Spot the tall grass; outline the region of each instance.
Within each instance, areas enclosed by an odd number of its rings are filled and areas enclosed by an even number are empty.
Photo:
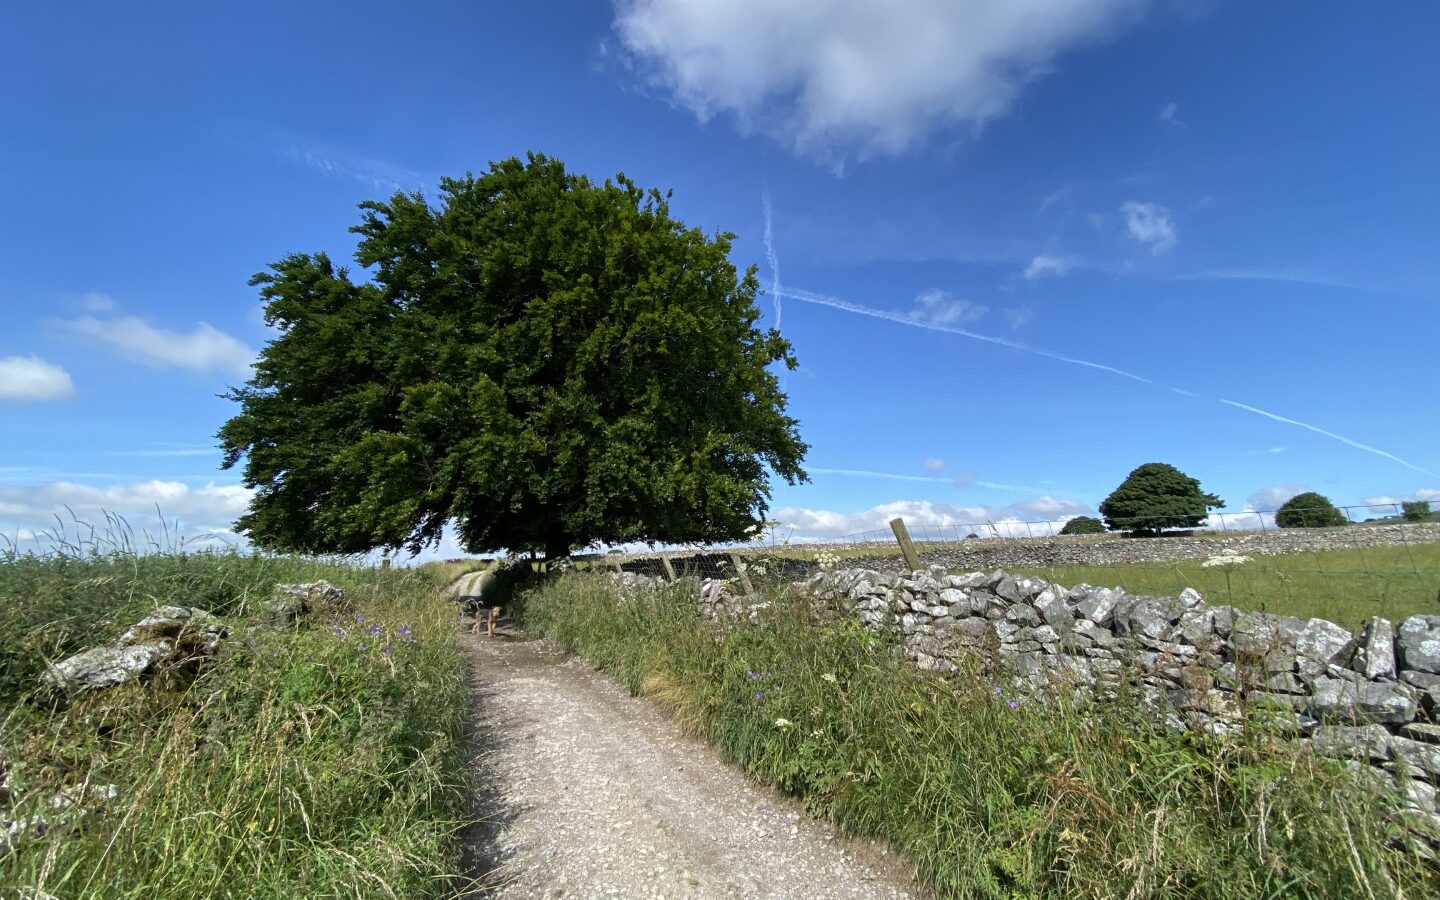
[[[973,673],[948,677],[921,672],[853,620],[820,616],[805,603],[779,593],[759,627],[713,625],[696,617],[692,591],[682,587],[621,602],[601,579],[569,575],[530,594],[525,611],[531,626],[669,708],[686,729],[712,742],[754,777],[803,798],[809,809],[850,833],[880,837],[908,855],[920,880],[944,897],[1025,898],[1054,897],[1422,897],[1440,892],[1438,871],[1398,845],[1402,835],[1389,821],[1390,801],[1356,787],[1341,766],[1311,758],[1257,727],[1228,742],[1166,730],[1124,697],[1112,704],[1076,706],[1061,696],[1028,699]]]
[[[458,854],[454,836],[464,806],[462,731],[467,709],[463,665],[453,641],[455,612],[433,579],[415,571],[373,569],[334,561],[221,553],[135,553],[91,546],[90,553],[0,558],[0,751],[13,768],[14,807],[0,812],[24,819],[39,813],[60,824],[41,836],[31,832],[0,860],[0,883],[27,889],[36,897],[424,897],[451,893]],[[157,604],[198,605],[226,618],[233,631],[216,666],[182,690],[142,682],[82,696],[60,709],[31,694],[44,661],[108,639]],[[250,628],[253,614],[276,583],[327,579],[348,592],[357,605],[343,620],[320,621],[293,633]],[[68,826],[46,805],[58,793],[115,785],[114,800],[86,799]]]

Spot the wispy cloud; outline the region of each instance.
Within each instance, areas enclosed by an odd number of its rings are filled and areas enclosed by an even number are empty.
[[[275,154],[283,161],[304,167],[328,177],[350,179],[387,193],[419,190],[438,181],[436,176],[418,172],[384,160],[325,145],[291,145],[279,148]]]
[[[1182,129],[1187,128],[1186,123],[1179,119],[1178,114],[1178,108],[1177,104],[1173,102],[1169,102],[1162,107],[1158,115],[1158,119],[1163,123],[1171,127]]]
[[[949,292],[938,288],[931,288],[918,295],[909,315],[914,322],[937,326],[945,326],[971,323],[983,318],[988,311],[988,307],[958,298]]]
[[[0,357],[0,402],[28,403],[71,400],[75,395],[74,385],[69,373],[59,365],[45,361],[34,355],[22,356]]]
[[[1072,184],[1065,184],[1043,198],[1036,213],[1043,214],[1056,205],[1069,198],[1076,191],[1076,186]]]
[[[937,457],[932,456],[925,459],[924,464],[924,468],[928,471],[937,473],[945,470],[948,466],[947,460]]]
[[[214,447],[190,447],[188,448],[151,449],[142,450],[112,451],[116,455],[151,458],[173,458],[211,456],[219,456],[221,451]]]
[[[1288,450],[1284,445],[1246,451],[1246,455],[1264,455],[1268,454],[1273,455],[1283,454]]]
[[[920,322],[898,313],[866,307],[823,294],[792,288],[784,288],[786,296],[804,302],[913,327],[919,327],[936,332],[954,334],[974,340],[1065,363],[1104,372],[1133,381],[1158,387],[1176,394],[1199,399],[1201,395],[1164,384],[1122,369],[1034,347],[1018,342],[951,326]],[[1411,469],[1429,475],[1434,473],[1388,452],[1320,427],[1235,401],[1216,398],[1220,403],[1322,435],[1347,445],[1385,458]]]
[[[1010,484],[976,479],[974,473],[964,472],[952,477],[940,476],[926,476],[883,472],[871,470],[816,467],[807,467],[807,472],[814,474],[871,479],[940,484],[962,487],[973,485],[995,490],[1023,492],[1037,492],[1037,488],[1025,485]]]
[[[1178,234],[1172,213],[1169,209],[1158,204],[1128,201],[1119,208],[1125,219],[1127,228],[1131,237],[1147,248],[1152,255],[1161,255],[1172,249],[1178,241]]]
[[[1301,269],[1220,269],[1184,273],[1173,276],[1177,281],[1248,281],[1285,283],[1384,293],[1394,293],[1384,286],[1364,284],[1331,277],[1323,274]]]
[[[125,357],[139,363],[156,368],[178,367],[200,372],[218,370],[239,377],[249,377],[257,353],[242,342],[204,322],[198,323],[193,331],[186,333],[156,327],[137,317],[129,316],[100,319],[93,316],[86,316],[62,323],[71,331],[112,347]]]
[[[1029,263],[1022,274],[1025,279],[1033,281],[1049,276],[1062,276],[1068,273],[1073,266],[1074,262],[1071,258],[1063,256],[1043,255],[1036,255]]]

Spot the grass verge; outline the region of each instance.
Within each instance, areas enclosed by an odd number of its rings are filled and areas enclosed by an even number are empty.
[[[28,829],[0,861],[0,882],[35,897],[167,898],[426,897],[454,892],[455,832],[463,811],[465,675],[454,641],[454,610],[433,578],[411,570],[380,570],[318,560],[214,554],[91,554],[87,556],[0,558],[0,753],[8,760],[11,796],[0,796],[0,811],[10,818],[47,817],[49,829]],[[158,604],[194,605],[223,616],[233,629],[217,665],[182,690],[140,683],[88,694],[58,710],[30,696],[45,661],[109,639]],[[252,612],[277,583],[322,579],[346,589],[356,606],[344,621],[321,621],[291,632],[247,629]],[[50,799],[67,792],[85,799],[60,812]]]
[[[985,678],[921,673],[855,621],[829,621],[793,597],[778,593],[760,626],[716,626],[697,618],[693,598],[681,588],[621,601],[601,579],[567,575],[529,595],[525,615],[531,626],[669,708],[682,726],[716,745],[751,776],[803,798],[809,809],[849,833],[882,838],[907,855],[919,879],[943,897],[1024,898],[1055,897],[1434,897],[1440,886],[1436,868],[1390,843],[1400,834],[1389,822],[1390,802],[1356,787],[1341,766],[1304,755],[1258,728],[1228,742],[1166,731],[1126,701],[1081,709],[1056,696],[1043,703],[1013,695]]]

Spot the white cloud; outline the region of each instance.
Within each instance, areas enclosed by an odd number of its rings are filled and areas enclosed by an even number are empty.
[[[1246,451],[1246,455],[1276,455],[1284,453],[1288,450],[1284,445]]]
[[[196,371],[219,370],[235,376],[248,378],[257,353],[239,340],[201,321],[189,334],[154,327],[138,317],[128,316],[101,320],[92,316],[85,316],[65,323],[74,331],[114,347],[125,357],[155,368],[178,367]]]
[[[892,533],[888,522],[897,517],[902,517],[915,540],[960,540],[972,533],[985,537],[1011,537],[1046,536],[1057,533],[1065,520],[1074,515],[1069,510],[1086,510],[1084,506],[1046,497],[1011,507],[1009,511],[985,505],[960,506],[923,500],[902,500],[878,505],[862,511],[847,513],[832,510],[791,507],[778,510],[775,514],[779,520],[796,524],[795,540],[849,538],[860,540],[889,540]],[[1025,512],[1021,505],[1053,510],[1043,521],[1033,521],[1035,514]]]
[[[1129,233],[1136,241],[1146,246],[1153,255],[1160,255],[1172,249],[1177,242],[1178,236],[1172,213],[1168,208],[1157,204],[1128,201],[1121,206]]]
[[[1158,116],[1159,120],[1169,126],[1182,129],[1187,127],[1185,123],[1177,117],[1178,109],[1177,103],[1169,102],[1162,107]]]
[[[71,378],[64,368],[32,356],[15,356],[0,358],[0,402],[21,403],[66,400],[72,399],[74,395],[74,386]]]
[[[1248,497],[1246,510],[1271,511],[1277,510],[1286,502],[1295,496],[1308,491],[1308,486],[1301,484],[1280,484],[1261,488]]]
[[[957,298],[949,292],[938,288],[931,288],[918,295],[909,316],[914,321],[928,325],[949,326],[969,324],[979,320],[988,312],[988,307]]]
[[[81,310],[88,312],[109,312],[116,308],[116,301],[108,295],[96,292],[88,292],[77,299],[77,303]]]
[[[1017,307],[1007,308],[1000,311],[1012,329],[1019,329],[1031,323],[1037,318],[1038,314],[1035,308],[1029,305],[1024,305]]]
[[[1029,263],[1023,273],[1024,278],[1032,281],[1048,276],[1063,276],[1071,270],[1073,262],[1070,258],[1061,256],[1037,255]]]
[[[1059,499],[1047,494],[1036,498],[1011,504],[1013,510],[1035,519],[1049,520],[1073,517],[1091,511],[1089,506],[1072,501]]]
[[[414,191],[437,181],[438,177],[414,171],[387,161],[328,146],[285,146],[277,151],[277,156],[286,162],[303,166],[328,177],[351,179],[383,192]]]
[[[704,121],[721,114],[733,115],[742,130],[769,133],[801,153],[836,162],[849,155],[896,154],[912,147],[934,129],[957,126],[977,127],[1007,111],[1027,84],[1054,70],[1054,59],[1068,48],[1106,36],[1139,18],[1149,0],[892,0],[888,3],[835,0],[616,0],[615,29],[629,62],[674,101]]]
[[[1037,213],[1044,213],[1052,207],[1070,197],[1076,189],[1075,184],[1065,184],[1043,198]]]
[[[1440,489],[1422,488],[1405,497],[1399,497],[1388,495],[1373,496],[1364,498],[1364,504],[1375,507],[1393,507],[1398,508],[1402,503],[1413,500],[1432,502],[1440,501]]]
[[[43,535],[57,528],[57,517],[74,539],[72,517],[95,526],[98,533],[105,531],[105,513],[122,516],[138,532],[145,529],[157,540],[163,530],[158,516],[163,515],[172,530],[178,524],[183,539],[229,532],[230,525],[247,507],[254,491],[239,484],[218,484],[211,481],[197,488],[180,481],[152,480],[96,486],[62,480],[36,485],[0,485],[0,533],[12,535],[21,528]]]
[[[932,456],[925,459],[924,464],[925,469],[930,472],[937,473],[942,471],[949,465],[944,459]]]

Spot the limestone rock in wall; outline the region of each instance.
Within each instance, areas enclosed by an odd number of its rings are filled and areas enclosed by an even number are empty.
[[[1366,626],[1361,635],[1353,661],[1353,668],[1369,680],[1394,679],[1397,674],[1394,631],[1392,623],[1386,619],[1375,616]]]
[[[1397,641],[1399,665],[1401,669],[1434,674],[1440,672],[1440,616],[1426,615],[1415,615],[1401,622]]]

